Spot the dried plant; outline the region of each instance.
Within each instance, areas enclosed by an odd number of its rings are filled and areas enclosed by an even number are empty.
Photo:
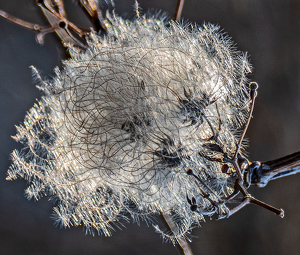
[[[12,164],[8,171],[8,179],[25,178],[30,184],[26,191],[27,197],[38,199],[42,196],[47,196],[56,203],[55,210],[57,223],[65,227],[84,225],[88,232],[110,236],[114,226],[120,227],[131,218],[136,221],[149,220],[156,230],[166,239],[183,246],[192,228],[196,227],[208,216],[216,215],[219,219],[228,217],[249,203],[259,205],[283,217],[283,210],[274,208],[252,197],[247,190],[250,185],[264,186],[272,179],[298,172],[298,153],[273,162],[250,162],[246,157],[244,137],[251,118],[258,87],[256,83],[249,81],[246,76],[252,71],[246,55],[237,50],[228,36],[219,30],[217,26],[207,23],[200,26],[188,23],[181,24],[170,20],[162,13],[142,14],[136,2],[136,19],[126,20],[111,12],[103,16],[101,10],[94,1],[79,1],[92,19],[95,31],[84,31],[66,19],[62,1],[54,1],[54,7],[47,0],[38,2],[52,27],[47,28],[17,20],[4,12],[0,14],[16,23],[38,31],[37,41],[42,43],[44,35],[50,31],[56,32],[70,52],[71,58],[64,61],[62,70],[55,69],[56,77],[51,81],[43,81],[36,69],[32,67],[34,74],[40,81],[38,88],[46,94],[29,111],[22,125],[18,126],[14,139],[25,145],[23,149],[12,153]],[[152,221],[153,216],[161,214],[169,225],[169,230],[164,230]],[[84,39],[75,38],[71,30]],[[178,11],[182,6],[182,1],[178,1]],[[176,19],[181,16],[177,12]]]

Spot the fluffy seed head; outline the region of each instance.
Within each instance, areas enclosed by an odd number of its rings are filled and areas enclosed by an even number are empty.
[[[210,24],[199,25],[180,25],[166,21],[162,15],[146,15],[132,21],[109,15],[105,21],[108,31],[104,39],[91,32],[87,50],[71,49],[72,58],[64,62],[62,71],[56,69],[56,77],[50,82],[41,82],[40,88],[45,94],[39,102],[33,106],[27,114],[23,125],[18,126],[15,139],[25,145],[23,149],[12,153],[13,162],[8,172],[10,179],[20,176],[31,182],[26,191],[29,198],[38,198],[44,195],[50,196],[56,203],[57,221],[64,226],[84,224],[88,230],[94,229],[107,236],[111,235],[112,226],[128,216],[136,219],[140,216],[145,219],[158,212],[171,213],[176,220],[178,231],[174,238],[186,234],[194,225],[199,223],[207,212],[211,211],[212,205],[204,196],[203,191],[209,193],[212,200],[226,197],[232,190],[233,183],[227,180],[236,173],[231,173],[225,159],[233,157],[239,137],[237,130],[244,125],[249,109],[249,91],[245,75],[251,71],[246,55],[236,50],[228,37],[220,32],[218,27]],[[227,211],[226,205],[222,205],[216,212],[221,215]],[[206,186],[191,175],[191,171],[204,182]]]

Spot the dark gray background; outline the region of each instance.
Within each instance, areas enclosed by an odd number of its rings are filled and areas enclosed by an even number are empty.
[[[15,134],[14,125],[22,122],[25,114],[41,94],[34,86],[29,66],[33,65],[42,71],[42,77],[51,78],[55,66],[60,65],[65,52],[55,35],[47,35],[43,47],[35,43],[35,33],[8,22],[0,17],[0,162],[0,254],[100,254],[133,254],[177,254],[172,244],[163,244],[158,234],[144,224],[140,227],[135,224],[126,224],[127,229],[118,230],[109,238],[86,235],[81,227],[64,230],[54,227],[51,217],[53,205],[44,198],[37,202],[27,201],[23,195],[27,181],[19,180],[11,182],[5,181],[6,171],[10,164],[9,155],[13,149],[22,147],[9,137]],[[253,119],[247,136],[250,140],[249,155],[250,159],[264,161],[272,159],[300,150],[300,0],[186,0],[183,16],[192,22],[201,23],[205,21],[219,24],[233,39],[241,51],[248,51],[254,69],[250,79],[258,82],[260,86]],[[286,209],[284,219],[253,205],[248,206],[230,218],[220,221],[209,221],[202,224],[202,228],[194,230],[192,234],[196,236],[191,244],[194,254],[300,254],[300,175],[275,181],[263,189],[251,188],[250,192],[258,198],[272,205]],[[27,21],[43,24],[47,24],[33,1],[15,0],[0,0],[0,8]],[[176,5],[176,0],[139,0],[142,9],[154,8],[166,11],[173,15]],[[133,13],[133,0],[116,0],[117,13]],[[76,23],[84,25],[82,13],[78,10],[69,12],[69,18]]]

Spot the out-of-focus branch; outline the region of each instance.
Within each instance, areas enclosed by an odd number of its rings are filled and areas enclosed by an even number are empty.
[[[187,241],[184,237],[181,237],[177,238],[178,245],[175,245],[177,249],[181,255],[193,255],[193,253]],[[171,215],[167,214],[168,213],[161,212],[161,217],[162,219],[168,227],[173,233],[176,233],[177,228],[178,228],[175,223],[174,220]]]
[[[300,151],[295,153],[294,153],[281,158],[270,161],[264,162],[259,164],[259,167],[253,169],[253,171],[251,179],[251,184],[260,187],[265,187],[268,183],[270,181],[279,178],[287,176],[298,173],[300,172]]]
[[[184,0],[178,0],[177,6],[175,14],[174,20],[178,22],[180,21],[183,8],[184,2]]]

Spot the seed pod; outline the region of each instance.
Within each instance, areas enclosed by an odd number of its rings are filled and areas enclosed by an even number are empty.
[[[41,82],[39,88],[46,94],[37,104],[33,106],[25,118],[24,124],[17,127],[18,133],[14,138],[24,144],[24,149],[12,153],[13,163],[8,172],[10,180],[21,176],[31,182],[26,192],[28,197],[52,196],[57,202],[55,209],[58,222],[64,226],[84,224],[91,231],[95,230],[107,236],[111,235],[112,226],[129,213],[132,218],[143,217],[164,211],[173,214],[179,229],[172,237],[156,228],[161,233],[172,240],[187,234],[190,229],[204,219],[203,215],[224,215],[228,210],[226,205],[220,205],[217,210],[213,205],[231,193],[234,183],[228,180],[232,175],[223,170],[226,159],[234,157],[240,137],[236,131],[246,122],[249,111],[249,88],[246,76],[251,70],[246,55],[236,50],[228,37],[219,31],[218,27],[207,23],[202,26],[188,24],[181,25],[168,21],[163,14],[141,16],[131,21],[109,14],[104,22],[107,29],[106,35],[101,37],[92,32],[89,36],[87,49],[70,48],[72,59],[64,61],[62,70],[56,69],[56,77],[50,82]],[[33,68],[35,75],[39,77],[38,72]]]

